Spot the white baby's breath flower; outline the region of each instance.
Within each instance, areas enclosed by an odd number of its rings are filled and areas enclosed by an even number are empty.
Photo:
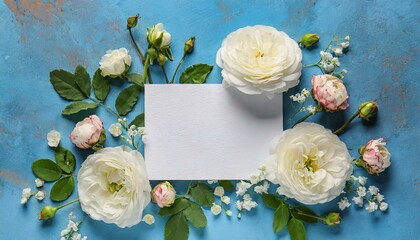
[[[236,184],[236,195],[239,196],[243,196],[246,192],[252,185],[252,184],[245,182],[241,180],[241,181]]]
[[[254,185],[259,183],[261,180],[260,181],[260,176],[258,175],[251,175],[249,179],[251,183],[252,184]]]
[[[339,44],[343,49],[344,49],[348,48],[350,43],[347,41],[348,42],[343,42]]]
[[[340,47],[338,48],[333,49],[335,55],[337,56],[341,56],[343,53],[343,48]]]
[[[293,128],[284,131],[272,141],[269,158],[266,163],[267,168],[266,173],[267,180],[280,185],[278,193],[297,200],[305,204],[315,204],[328,202],[340,195],[345,186],[346,182],[350,177],[353,169],[351,164],[352,160],[345,144],[334,134],[320,125],[313,123],[300,123]]]
[[[330,63],[324,63],[322,66],[326,73],[329,73],[333,71],[335,67],[334,68],[334,64]]]
[[[306,107],[306,110],[309,112],[314,113],[316,111],[316,107],[315,107],[311,105],[310,105]]]
[[[384,196],[382,194],[378,193],[375,197],[375,198],[378,202],[382,202],[384,200]]]
[[[326,61],[327,60],[331,60],[333,57],[331,53],[323,51],[320,51],[320,55],[322,60]]]
[[[361,186],[357,189],[358,196],[362,197],[366,196],[366,188]]]
[[[42,200],[45,198],[45,191],[38,191],[35,195],[35,197],[36,199],[41,201]]]
[[[214,184],[218,182],[218,180],[207,180],[207,183],[210,184]]]
[[[378,207],[377,203],[373,202],[369,202],[368,206],[365,208],[369,213],[376,211],[378,208]]]
[[[113,123],[115,124],[111,124],[109,128],[108,129],[108,130],[114,138],[115,137],[119,137],[122,133],[122,127],[120,123]]]
[[[271,98],[276,93],[284,92],[298,84],[301,74],[302,66],[301,62],[302,58],[302,53],[297,43],[285,33],[268,26],[256,25],[258,26],[250,26],[239,29],[229,34],[224,40],[220,49],[218,50],[216,60],[217,65],[222,68],[223,85],[228,86],[234,86],[240,91],[247,94],[264,94]]]
[[[230,197],[226,196],[222,196],[221,199],[221,201],[227,205],[229,205],[231,202]]]
[[[155,222],[155,220],[154,216],[150,214],[147,214],[143,217],[142,222],[143,220],[146,224],[151,225]]]
[[[22,197],[20,203],[23,205],[27,203],[28,199],[27,197]]]
[[[212,208],[211,206],[211,211],[214,215],[218,215],[220,214],[222,210],[221,206],[214,203],[213,204]]]
[[[368,190],[371,195],[375,195],[379,193],[379,189],[375,186],[369,186]]]
[[[358,196],[359,197],[353,197],[352,199],[354,203],[360,207],[363,207],[364,202],[362,197]]]
[[[36,178],[35,181],[36,187],[40,188],[41,187],[44,185],[44,181],[42,179]]]
[[[29,198],[30,198],[32,194],[32,190],[29,188],[24,188],[22,191],[22,197]]]
[[[331,61],[331,62],[334,66],[338,66],[339,67],[341,65],[338,58],[336,57],[334,57]]]
[[[384,202],[381,202],[379,208],[381,211],[386,211],[388,208],[388,203]]]
[[[351,206],[351,204],[346,197],[342,198],[338,203],[339,209],[342,211],[350,206]]]
[[[237,200],[235,203],[237,209],[240,211],[243,209],[243,201]]]
[[[48,145],[51,147],[56,147],[58,146],[61,139],[61,135],[58,131],[54,130],[51,130],[47,135]]]
[[[224,195],[224,188],[221,186],[217,186],[214,191],[214,195],[221,197]]]
[[[345,37],[344,38],[345,40],[350,41],[350,36],[348,35]]]
[[[264,181],[263,185],[256,186],[254,187],[254,191],[258,194],[267,193],[268,191],[269,186],[270,186],[268,182],[266,181]]]
[[[232,217],[232,211],[228,210],[226,211],[226,215],[230,217],[231,215]]]
[[[367,180],[367,177],[361,176],[360,176],[357,178],[360,185],[365,185]]]
[[[252,201],[252,199],[249,194],[245,194],[243,197],[242,208],[248,211],[250,211],[254,208],[258,206],[258,204],[254,201]]]

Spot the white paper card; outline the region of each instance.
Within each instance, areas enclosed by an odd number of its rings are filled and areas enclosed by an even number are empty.
[[[223,179],[232,180],[247,179],[250,174],[258,173],[258,169],[268,158],[270,141],[283,130],[282,94],[275,95],[272,100],[264,96],[247,95],[232,88],[225,89],[221,84],[186,84],[154,85],[145,85],[145,130],[146,134],[145,153],[146,166],[151,180],[202,180]]]

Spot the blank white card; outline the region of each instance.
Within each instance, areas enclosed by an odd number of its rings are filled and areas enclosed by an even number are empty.
[[[201,180],[224,179],[231,180],[248,179],[250,174],[258,173],[258,169],[265,161],[269,154],[269,147],[271,140],[283,130],[282,95],[278,93],[272,100],[264,96],[247,95],[232,88],[225,89],[221,84],[186,84],[154,85],[145,85],[145,129],[147,140],[145,144],[145,158],[150,180]]]

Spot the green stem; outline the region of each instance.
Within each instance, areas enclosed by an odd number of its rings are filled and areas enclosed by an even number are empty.
[[[318,105],[315,110],[314,112],[310,112],[297,121],[292,127],[292,128],[298,124],[304,121],[311,116],[316,114],[317,112],[322,111],[322,107],[319,105]]]
[[[323,221],[325,221],[325,218],[320,217],[304,213],[298,210],[297,211],[299,214],[300,215],[306,216],[317,219]]]
[[[188,186],[187,190],[184,196],[185,197],[188,195],[191,189],[192,183],[192,182],[191,180]]]
[[[67,206],[74,203],[79,201],[79,198],[76,199],[62,205],[57,207],[57,210]]]
[[[94,98],[90,97],[89,98],[89,99],[100,105],[106,109],[108,111],[114,115],[118,118],[120,118],[120,115],[113,110],[109,107],[104,104],[98,100]]]
[[[342,133],[351,122],[359,115],[360,111],[360,108],[350,119],[343,124],[340,128],[335,131],[334,130],[334,134],[338,135]]]
[[[186,56],[186,53],[184,53],[183,57],[181,59],[178,64],[176,69],[171,80],[172,85],[173,84],[175,79],[175,77],[180,67],[184,61]]]
[[[165,69],[164,65],[161,65],[161,68],[163,72],[165,79],[166,83],[169,84],[169,80]]]
[[[150,76],[150,72],[149,74],[148,70],[150,59],[149,55],[146,55],[146,58],[144,66],[143,81],[145,84],[147,79],[148,78],[150,84],[153,84],[153,82]],[[149,77],[147,77],[148,75]]]
[[[132,34],[131,28],[128,28],[131,39],[135,47],[141,58],[143,65],[144,65],[145,61],[146,61],[144,56],[138,45],[135,40]]]

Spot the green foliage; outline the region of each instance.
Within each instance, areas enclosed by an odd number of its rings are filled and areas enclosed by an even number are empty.
[[[283,229],[288,223],[289,219],[289,211],[288,207],[284,204],[281,203],[276,210],[274,215],[273,228],[274,232],[276,232],[276,233]]]
[[[210,207],[215,200],[213,193],[213,192],[210,187],[202,183],[197,183],[197,184],[191,187],[190,192],[191,196],[201,205]]]
[[[72,100],[76,101],[85,99],[86,97],[75,81],[75,76],[71,73],[61,69],[57,70],[53,70],[50,74],[50,81],[52,84],[56,92],[62,97],[68,100]]]
[[[140,87],[136,85],[133,85],[123,90],[118,96],[115,103],[115,106],[118,113],[123,116],[129,113],[137,102],[141,91]]]
[[[78,65],[75,70],[74,77],[75,75],[75,80],[76,84],[79,88],[86,98],[90,97],[91,90],[91,86],[90,77],[86,70],[83,66],[79,65]]]
[[[98,104],[94,103],[87,102],[81,101],[76,101],[65,107],[66,108],[62,111],[62,115],[70,115],[75,114],[81,111],[89,109],[94,109],[98,107]]]
[[[180,81],[181,84],[200,84],[204,83],[208,75],[211,71],[213,67],[213,66],[205,64],[197,64],[189,67],[181,74]]]
[[[145,114],[143,113],[136,116],[136,117],[128,126],[136,125],[134,126],[138,127],[144,127],[145,123],[144,125],[145,119]]]
[[[32,170],[37,177],[45,181],[55,181],[61,177],[61,168],[56,163],[51,160],[47,159],[41,159],[34,161],[32,165]]]
[[[72,176],[67,176],[57,181],[53,186],[50,192],[50,196],[52,200],[57,201],[61,201],[65,200],[72,194],[74,187],[74,180]]]
[[[228,180],[218,180],[219,185],[223,187],[226,191],[230,191],[234,189],[234,185],[233,185],[232,181]]]
[[[288,225],[288,230],[291,237],[291,240],[306,240],[306,233],[304,225],[301,221],[293,217],[292,217],[289,222]]]
[[[171,216],[176,214],[182,211],[188,207],[190,206],[189,201],[185,198],[177,198],[172,206],[168,207],[161,208],[158,214],[161,216]]]
[[[143,77],[141,74],[133,73],[128,73],[126,76],[126,77],[128,80],[130,82],[139,86],[144,86]]]
[[[76,163],[75,157],[72,152],[65,148],[63,147],[59,146],[55,148],[55,159],[58,166],[65,172],[70,174],[71,172],[72,174],[75,169]]]
[[[290,209],[293,216],[297,219],[304,221],[311,224],[315,223],[319,220],[315,217],[318,217],[317,214],[310,209],[304,206],[297,206]],[[309,215],[311,216],[308,216]],[[312,216],[314,217],[311,217]]]
[[[183,212],[180,212],[170,217],[165,226],[165,231],[164,236],[165,234],[165,240],[187,240],[189,235],[189,230],[188,225]]]
[[[279,197],[274,194],[263,194],[262,197],[263,203],[267,206],[274,209],[277,209],[280,204],[284,202],[279,198]]]
[[[106,77],[103,77],[101,74],[101,70],[99,69],[97,69],[93,77],[92,84],[93,90],[95,95],[98,100],[103,101],[105,100],[108,95],[110,91],[110,78]]]
[[[186,218],[194,227],[198,228],[202,228],[206,226],[207,222],[206,218],[202,209],[197,203],[190,201],[189,202],[189,207],[185,209],[184,210],[183,212]]]

